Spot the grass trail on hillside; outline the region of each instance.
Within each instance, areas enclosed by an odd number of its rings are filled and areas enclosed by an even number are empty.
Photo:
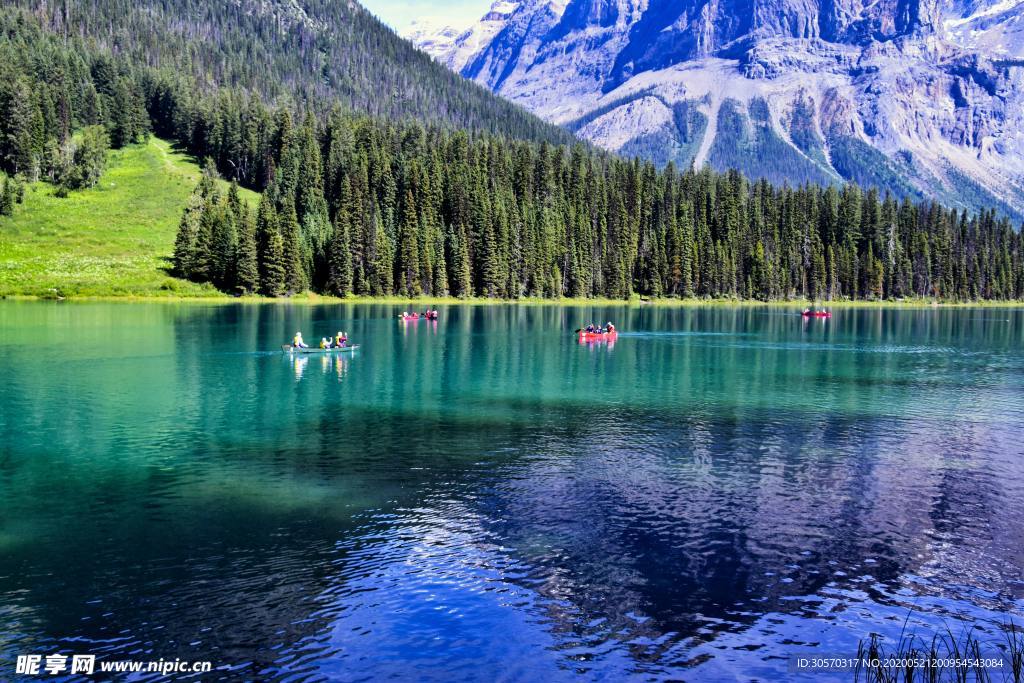
[[[41,181],[27,187],[24,204],[16,206],[14,217],[0,218],[0,296],[22,295],[47,296],[218,296],[212,287],[199,285],[171,277],[167,271],[182,210],[200,176],[200,169],[190,157],[173,149],[167,141],[151,138],[148,143],[110,152],[107,169],[97,187],[73,193],[63,199],[54,196],[54,187]],[[243,190],[243,196],[254,206],[256,194]]]

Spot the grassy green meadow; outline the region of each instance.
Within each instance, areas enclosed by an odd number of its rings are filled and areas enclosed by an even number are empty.
[[[110,152],[107,169],[96,187],[58,198],[52,185],[41,181],[27,186],[23,205],[16,205],[14,217],[0,217],[0,296],[77,297],[108,296],[221,296],[215,289],[171,277],[167,271],[182,210],[200,176],[200,169],[193,159],[177,151],[167,142],[153,137],[148,143]],[[255,204],[256,194],[243,190],[243,196]]]

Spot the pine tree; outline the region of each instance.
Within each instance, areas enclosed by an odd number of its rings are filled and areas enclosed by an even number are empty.
[[[434,269],[431,287],[432,294],[439,297],[448,296],[449,290],[445,253],[443,232],[439,229],[435,235],[434,246]]]
[[[296,209],[301,231],[303,247],[303,260],[308,276],[307,282],[315,288],[322,288],[329,277],[329,244],[334,233],[329,217],[328,206],[324,194],[321,150],[317,136],[317,127],[311,113],[307,113],[304,123],[297,133],[295,153],[298,159],[296,197]]]
[[[194,279],[197,256],[196,250],[204,203],[203,198],[197,193],[193,193],[182,215],[176,237],[173,258],[175,274],[179,277],[187,279]]]
[[[15,193],[14,181],[11,177],[4,180],[0,177],[0,182],[2,182],[2,192],[0,192],[0,216],[13,216],[16,198]]]
[[[238,241],[236,253],[235,274],[235,284],[239,292],[243,294],[254,294],[260,289],[260,273],[257,249],[256,227],[252,219],[251,212],[243,207],[238,224]]]
[[[42,151],[36,148],[35,129],[39,114],[29,81],[24,78],[6,79],[0,77],[0,170],[4,170],[11,176],[18,174],[29,174]]]
[[[490,214],[489,204],[483,196],[479,196],[474,214],[477,229],[480,235],[479,244],[479,252],[482,256],[479,272],[480,276],[480,287],[482,295],[491,298],[498,296],[501,289],[499,280],[502,272],[502,266],[495,222]],[[542,267],[543,257],[539,252],[534,262],[537,266],[535,276],[538,287],[543,280]]]
[[[237,258],[237,229],[235,219],[235,215],[225,203],[218,203],[211,207],[211,254],[209,278],[220,291],[233,291],[235,287],[235,265]]]
[[[749,297],[767,301],[771,298],[771,279],[764,246],[762,242],[758,242],[752,256],[752,262],[749,268],[751,285],[748,294]]]
[[[374,238],[373,260],[370,265],[370,293],[376,296],[387,296],[393,293],[394,245],[390,237],[381,223],[379,214],[374,213],[374,227],[372,231]]]
[[[286,290],[286,278],[287,274],[285,265],[284,244],[280,233],[276,229],[269,234],[264,256],[261,265],[260,291],[264,296],[275,297],[283,295]]]
[[[370,255],[376,247],[371,241],[372,232],[369,227],[362,194],[358,194],[354,178],[362,178],[362,172],[354,176],[346,174],[342,177],[337,210],[344,213],[348,220],[350,252],[352,265],[352,291],[358,295],[367,295],[371,292]]]
[[[827,252],[827,271],[828,275],[827,284],[827,297],[830,301],[837,296],[838,286],[838,279],[836,263],[836,258],[833,246],[829,245]]]
[[[456,297],[465,298],[472,296],[471,269],[471,263],[468,248],[468,238],[464,227],[459,227],[458,229],[451,231],[449,238],[450,250],[453,254],[452,258],[453,268],[452,292]]]
[[[280,218],[281,236],[283,243],[283,264],[285,271],[285,289],[290,294],[297,294],[306,291],[308,287],[305,265],[303,261],[303,248],[298,221],[294,205],[290,199],[286,199]]]
[[[335,296],[346,297],[352,293],[352,280],[353,276],[349,221],[347,214],[344,210],[339,210],[336,216],[334,227],[334,232],[329,251],[329,276],[326,287],[327,291]]]
[[[288,198],[294,199],[298,184],[299,166],[300,160],[290,113],[286,108],[281,108],[277,115],[273,154],[276,170],[274,187],[276,199],[282,203]]]
[[[262,198],[257,211],[256,228],[256,238],[257,260],[259,268],[259,292],[267,296],[277,296],[283,289],[284,278],[283,271],[283,253],[279,250],[276,254],[272,253],[275,236],[280,242],[280,234],[276,211],[268,192]],[[283,251],[283,242],[280,246]],[[280,274],[277,269],[282,269]]]
[[[213,282],[217,274],[217,258],[214,252],[214,238],[216,217],[215,208],[220,199],[214,192],[203,199],[200,207],[195,241],[192,253],[191,278],[198,282]]]
[[[812,246],[809,280],[809,292],[812,299],[817,300],[824,297],[827,280],[827,275],[824,255],[820,241],[815,231],[814,237],[811,242]]]
[[[116,149],[141,141],[148,131],[148,116],[145,112],[136,87],[125,79],[119,79],[116,84],[113,99],[112,111],[114,115],[110,131],[111,144]]]
[[[420,267],[420,253],[418,241],[419,225],[415,202],[411,191],[407,191],[403,204],[403,217],[399,234],[399,259],[397,264],[399,276],[399,293],[405,296],[418,296],[422,293]]]
[[[236,222],[240,224],[244,213],[245,209],[240,196],[238,181],[232,181],[229,187],[229,191],[227,197],[227,205]]]

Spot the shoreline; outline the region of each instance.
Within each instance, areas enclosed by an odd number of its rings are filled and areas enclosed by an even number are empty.
[[[696,308],[719,307],[769,308],[801,308],[812,307],[832,309],[922,309],[949,308],[1024,308],[1024,301],[987,301],[963,302],[922,299],[867,301],[837,301],[813,302],[802,299],[766,301],[737,299],[663,298],[646,300],[635,297],[628,300],[563,298],[559,299],[524,298],[515,300],[480,298],[430,297],[355,297],[341,298],[308,293],[288,298],[269,298],[256,296],[234,297],[227,295],[196,296],[156,295],[115,295],[75,296],[60,298],[31,295],[0,295],[0,302],[47,302],[63,304],[90,303],[158,303],[224,305],[234,304],[253,305],[379,305],[408,306],[412,308],[439,306],[497,306],[504,305],[537,306],[655,308]]]

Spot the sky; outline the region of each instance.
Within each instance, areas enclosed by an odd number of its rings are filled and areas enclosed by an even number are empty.
[[[399,31],[406,28],[414,21],[426,21],[433,25],[465,28],[483,16],[492,3],[492,0],[360,0],[362,5],[371,11],[383,21]]]

